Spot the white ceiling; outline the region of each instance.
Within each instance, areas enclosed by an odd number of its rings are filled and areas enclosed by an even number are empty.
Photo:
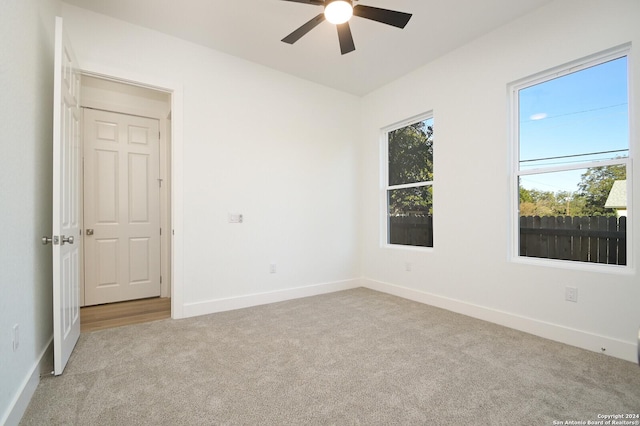
[[[278,0],[63,0],[68,3],[193,42],[318,83],[357,95],[364,95],[376,89],[493,29],[548,3],[553,0],[359,0],[361,4],[412,13],[413,17],[404,30],[357,17],[352,18],[350,25],[356,47],[356,51],[341,56],[335,26],[327,22],[321,24],[293,45],[280,42],[282,38],[321,12],[323,7]]]

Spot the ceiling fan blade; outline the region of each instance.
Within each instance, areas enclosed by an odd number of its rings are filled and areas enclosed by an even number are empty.
[[[356,5],[353,9],[353,15],[372,20],[393,26],[400,28],[404,28],[407,24],[412,16],[412,14],[368,6],[362,5]]]
[[[336,25],[337,29],[340,46],[341,50],[341,54],[343,55],[350,52],[355,50],[355,46],[349,24],[348,22],[344,22],[346,23]]]
[[[308,4],[315,5],[323,6],[324,5],[324,1],[322,0],[282,0],[284,1],[295,2]]]
[[[289,44],[293,44],[319,24],[325,20],[324,12],[320,14],[313,18],[309,21],[303,25],[281,40],[282,41]]]

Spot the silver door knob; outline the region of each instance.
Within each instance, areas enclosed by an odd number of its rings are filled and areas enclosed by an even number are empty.
[[[66,237],[63,235],[61,239],[62,243],[61,245],[65,244],[66,243],[73,244],[74,242],[74,237],[72,236]]]
[[[93,235],[94,234],[94,230],[92,229],[86,229],[86,235],[89,236]]]
[[[57,236],[53,236],[52,238],[45,236],[43,236],[41,240],[43,245],[46,245],[51,243],[54,245],[58,245],[59,243],[59,237]]]

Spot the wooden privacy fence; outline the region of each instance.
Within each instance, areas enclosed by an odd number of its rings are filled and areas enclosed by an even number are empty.
[[[607,264],[626,265],[626,217],[610,217],[530,216],[522,216],[520,220],[520,234],[519,243],[521,256],[578,261]],[[429,215],[418,215],[389,216],[389,243],[394,244],[433,247],[433,217]]]
[[[520,256],[579,261],[620,265],[626,265],[626,217],[602,217],[594,216],[590,217],[550,216],[521,216],[520,221]]]
[[[390,244],[397,244],[428,247],[433,247],[433,216],[427,215],[421,215],[409,214],[411,215],[393,216],[389,216],[389,240]]]

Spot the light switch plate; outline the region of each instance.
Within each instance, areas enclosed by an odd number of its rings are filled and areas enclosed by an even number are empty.
[[[231,223],[243,223],[243,215],[239,213],[229,213],[228,216],[228,222]]]

